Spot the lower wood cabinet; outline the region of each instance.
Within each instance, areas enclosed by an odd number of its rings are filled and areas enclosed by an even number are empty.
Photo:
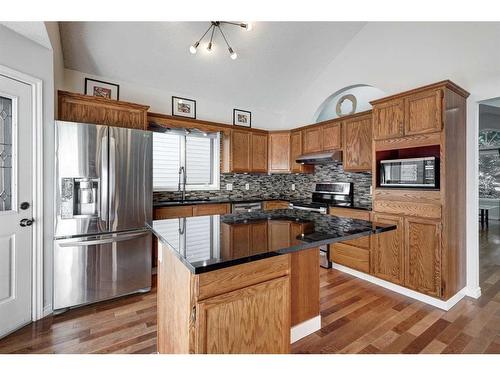
[[[437,297],[441,297],[441,222],[422,218],[408,217],[404,218],[405,268],[405,286],[423,293]]]
[[[280,278],[275,279],[203,300],[196,305],[196,352],[210,354],[275,353],[288,353],[290,345],[289,337],[290,323],[290,279],[288,275]]]
[[[230,204],[227,203],[215,204],[181,205],[177,206],[155,207],[154,209],[153,216],[154,220],[158,220],[176,218],[189,217],[193,216],[216,215],[222,215],[230,213]]]
[[[287,209],[289,204],[287,201],[267,201],[263,202],[263,209],[266,210],[285,209]]]
[[[404,282],[404,249],[403,245],[404,237],[404,225],[403,218],[399,216],[375,213],[373,215],[373,221],[383,224],[393,224],[397,225],[397,229],[389,232],[383,233],[373,236],[373,240],[371,262],[371,273],[375,276],[394,283],[402,285]]]

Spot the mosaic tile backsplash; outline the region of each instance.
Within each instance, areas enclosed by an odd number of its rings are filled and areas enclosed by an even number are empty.
[[[254,174],[221,174],[220,182],[221,190],[211,191],[201,191],[186,192],[186,197],[191,198],[229,199],[243,198],[254,199],[252,198],[267,199],[273,198],[294,199],[310,199],[316,183],[325,182],[354,182],[354,199],[355,203],[371,204],[370,186],[372,181],[370,172],[352,173],[344,171],[342,164],[331,164],[316,165],[314,174],[274,174],[270,175]],[[181,195],[177,192],[154,192],[153,198],[155,202],[167,199],[177,198]],[[225,189],[228,183],[233,184],[233,191],[227,191]],[[245,183],[250,184],[250,190],[245,190]],[[292,184],[295,184],[295,191],[292,190]]]

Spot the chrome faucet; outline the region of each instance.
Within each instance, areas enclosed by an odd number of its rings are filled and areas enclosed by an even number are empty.
[[[179,168],[178,177],[178,192],[181,192],[181,175],[183,176],[182,185],[182,201],[186,200],[185,199],[186,189],[186,172],[184,166],[182,166]]]

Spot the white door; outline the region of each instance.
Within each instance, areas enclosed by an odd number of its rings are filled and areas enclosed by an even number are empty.
[[[31,87],[18,81],[0,75],[0,338],[31,321],[32,291],[32,228],[30,220],[32,215],[32,108]]]

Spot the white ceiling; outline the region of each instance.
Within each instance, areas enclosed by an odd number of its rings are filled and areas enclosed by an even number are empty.
[[[208,22],[61,22],[60,27],[65,67],[86,73],[173,91],[195,97],[207,97],[225,103],[244,103],[247,107],[279,113],[284,112],[289,104],[300,95],[301,91],[318,76],[365,24],[360,22],[255,22],[253,31],[247,32],[238,27],[224,26],[224,30],[231,45],[238,54],[238,60],[232,61],[220,35],[216,35],[214,51],[210,54],[202,47],[195,56],[189,53],[189,47],[208,29]]]

